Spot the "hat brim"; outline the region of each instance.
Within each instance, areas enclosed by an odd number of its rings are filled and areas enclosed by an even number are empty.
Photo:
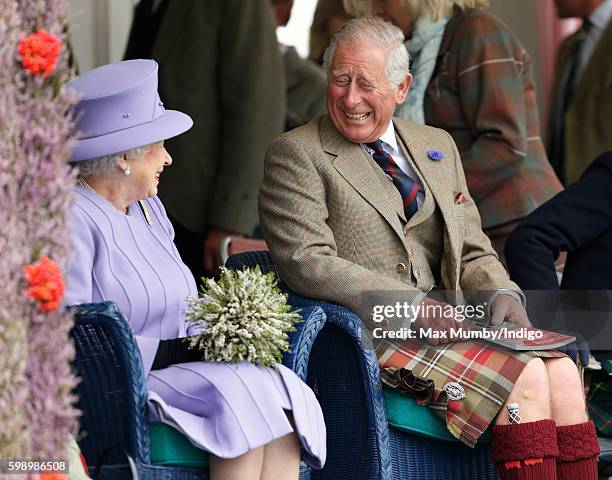
[[[171,110],[165,110],[163,115],[150,122],[100,136],[78,140],[70,158],[69,162],[76,162],[118,153],[174,137],[190,129],[193,124],[192,118],[182,112]]]

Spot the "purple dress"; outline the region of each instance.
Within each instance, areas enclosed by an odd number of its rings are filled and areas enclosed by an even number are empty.
[[[117,304],[130,323],[141,353],[147,382],[150,419],[170,424],[182,431],[193,444],[222,458],[234,458],[294,431],[284,410],[291,410],[297,434],[302,444],[303,459],[314,468],[321,468],[326,459],[326,431],[322,413],[314,392],[290,370],[279,364],[277,370],[259,367],[245,362],[237,364],[198,362],[177,364],[161,370],[151,370],[159,340],[176,338],[195,333],[185,329],[185,296],[197,294],[194,278],[182,261],[173,242],[174,232],[163,206],[157,197],[145,200],[153,225],[148,224],[138,203],[130,205],[128,215],[124,215],[99,194],[77,186],[75,204],[72,216],[72,237],[74,252],[67,273],[66,304],[74,304],[112,300]]]

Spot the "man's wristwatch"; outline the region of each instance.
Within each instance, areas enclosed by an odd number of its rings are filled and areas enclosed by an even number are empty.
[[[491,296],[488,301],[488,314],[491,319],[491,309],[492,305],[497,297],[497,296],[502,295],[507,295],[512,297],[524,307],[526,306],[526,300],[525,296],[522,292],[518,292],[513,290],[504,288],[500,288],[495,291]]]

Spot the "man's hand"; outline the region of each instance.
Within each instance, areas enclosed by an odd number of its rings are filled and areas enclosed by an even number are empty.
[[[424,298],[420,304],[419,315],[412,324],[412,329],[417,332],[417,337],[431,345],[437,345],[450,343],[459,340],[459,338],[451,338],[451,328],[459,329],[460,328],[470,329],[471,325],[469,321],[459,321],[455,319],[453,306],[430,298]],[[427,329],[432,328],[432,335],[425,337],[419,337],[420,329]],[[448,315],[450,311],[453,315]]]
[[[505,321],[524,327],[528,327],[531,326],[526,312],[523,306],[516,299],[509,295],[500,294],[496,296],[491,307],[491,325],[499,326]]]
[[[203,260],[206,271],[210,274],[216,274],[217,269],[222,265],[220,255],[220,246],[222,239],[229,235],[242,237],[242,235],[232,232],[216,228],[211,228],[206,236],[203,247]]]

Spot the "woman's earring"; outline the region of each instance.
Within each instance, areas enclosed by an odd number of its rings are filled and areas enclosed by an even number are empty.
[[[131,173],[129,166],[127,166],[124,170],[123,172],[125,176],[129,176]]]

